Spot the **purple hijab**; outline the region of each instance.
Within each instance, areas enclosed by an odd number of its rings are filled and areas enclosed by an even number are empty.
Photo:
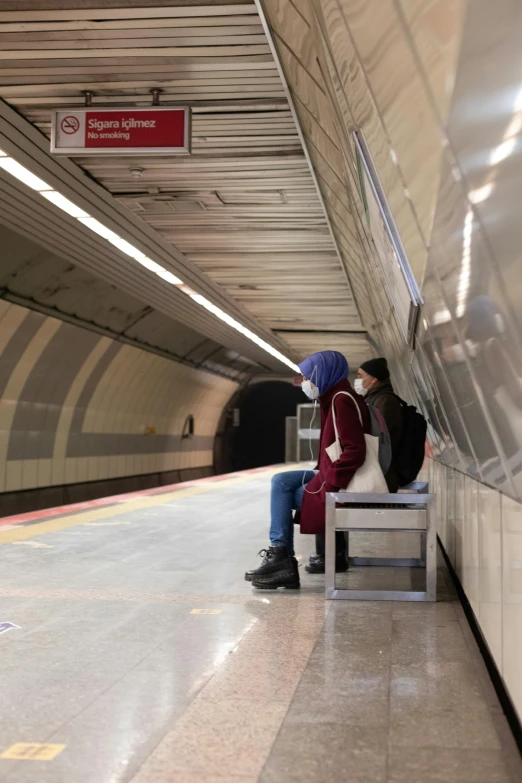
[[[342,354],[336,351],[328,350],[315,353],[306,358],[299,365],[301,373],[318,387],[320,395],[325,393],[340,381],[348,377],[349,367],[347,360]]]

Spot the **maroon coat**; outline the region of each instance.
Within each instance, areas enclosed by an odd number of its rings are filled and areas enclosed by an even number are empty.
[[[370,433],[370,415],[363,398],[354,391],[348,380],[342,380],[320,397],[321,425],[317,474],[306,486],[300,516],[301,534],[325,534],[325,493],[347,488],[357,469],[365,462],[366,454],[365,433]],[[343,394],[338,396],[335,400],[336,419],[340,442],[343,450],[339,460],[332,463],[325,449],[335,442],[335,433],[331,408],[333,397],[340,391],[347,391],[354,397],[359,407],[364,425],[364,432],[353,400]],[[309,494],[319,490],[324,481],[324,485],[318,494]]]

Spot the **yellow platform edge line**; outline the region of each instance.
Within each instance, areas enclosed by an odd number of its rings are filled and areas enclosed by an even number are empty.
[[[96,521],[121,515],[131,511],[141,510],[170,501],[198,495],[243,483],[260,477],[295,468],[295,466],[284,466],[253,474],[247,473],[217,482],[212,482],[195,486],[136,499],[117,503],[116,505],[97,508],[90,511],[79,511],[75,513],[26,526],[21,524],[2,532],[0,527],[0,545],[21,541]]]

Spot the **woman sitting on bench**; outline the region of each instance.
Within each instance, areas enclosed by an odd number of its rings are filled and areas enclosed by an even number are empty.
[[[370,433],[370,416],[364,400],[353,389],[348,379],[349,366],[346,358],[337,351],[323,351],[311,355],[299,365],[302,375],[302,389],[309,398],[320,403],[321,424],[318,463],[315,470],[289,471],[276,474],[272,479],[271,502],[270,547],[260,552],[264,559],[259,568],[246,572],[245,579],[260,589],[275,589],[280,587],[299,589],[300,583],[297,562],[294,555],[294,521],[291,512],[299,510],[301,533],[325,535],[325,494],[347,487],[356,472],[364,463],[366,456],[365,432]],[[336,439],[332,413],[334,403],[337,427],[342,453],[333,464],[326,450]],[[341,532],[336,538],[337,564],[340,570],[345,570],[346,553],[344,536]]]

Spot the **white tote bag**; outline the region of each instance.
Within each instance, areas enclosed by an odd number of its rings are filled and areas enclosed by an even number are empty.
[[[385,493],[389,492],[379,461],[379,438],[365,433],[366,451],[365,461],[352,478],[346,490],[355,493]],[[332,401],[332,414],[336,439],[333,444],[326,448],[326,452],[333,463],[340,458],[342,450],[337,427],[334,400],[340,394],[345,394],[352,399],[357,411],[361,425],[364,429],[361,413],[358,405],[352,395],[347,392],[337,392]]]

